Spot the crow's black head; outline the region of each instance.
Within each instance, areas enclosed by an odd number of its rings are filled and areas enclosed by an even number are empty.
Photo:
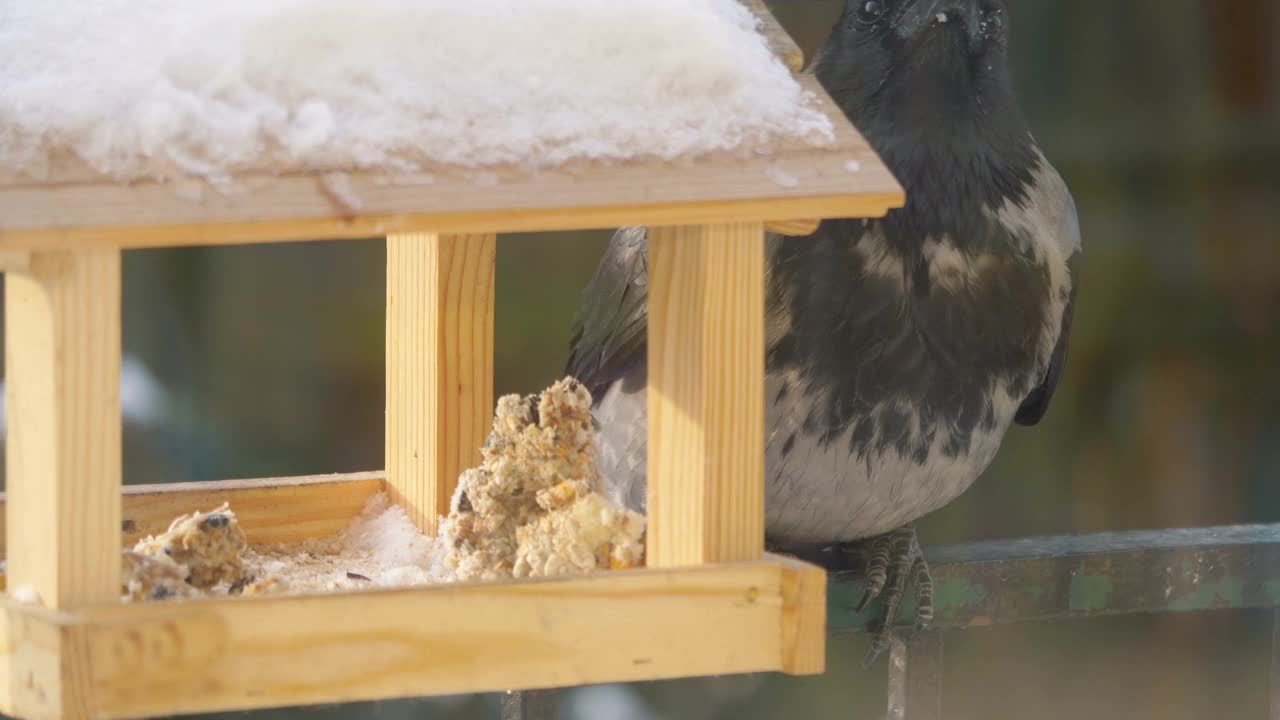
[[[908,190],[908,213],[922,232],[960,229],[938,227],[947,218],[954,224],[959,218],[950,203],[999,207],[1006,198],[1020,199],[1030,178],[1029,171],[1036,161],[1033,141],[1015,96],[1008,61],[1008,17],[1003,0],[846,0],[845,10],[815,62],[814,73]]]
[[[821,53],[815,70],[819,78],[859,126],[886,121],[905,122],[929,131],[931,125],[978,120],[995,106],[1013,102],[1007,59],[1007,14],[1002,0],[847,0],[846,8]]]

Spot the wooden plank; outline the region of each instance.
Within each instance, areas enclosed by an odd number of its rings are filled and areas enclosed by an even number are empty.
[[[420,231],[460,233],[570,230],[614,227],[631,224],[666,225],[840,217],[875,217],[903,204],[902,188],[811,76],[801,80],[817,97],[837,128],[835,141],[827,148],[791,143],[769,156],[716,153],[685,165],[653,161],[577,164],[554,170],[498,169],[479,184],[457,169],[435,168],[433,183],[362,172],[349,173],[350,186],[361,207],[336,202],[319,175],[273,174],[269,168],[237,176],[245,191],[229,195],[210,190],[197,200],[187,199],[168,185],[151,182],[115,183],[64,160],[55,164],[46,180],[0,176],[0,249],[44,250],[92,246],[153,247],[354,238]]]
[[[121,299],[120,252],[109,248],[70,253],[35,253],[26,272],[9,276],[5,285],[6,364],[8,388],[7,476],[9,513],[7,528],[7,586],[30,586],[48,607],[69,608],[119,599],[121,566],[117,541],[121,524],[121,423],[119,392],[121,352]]]
[[[763,0],[742,0],[743,4],[760,19],[760,28],[774,54],[794,73],[798,73],[803,69],[805,60],[803,52],[770,11]]]
[[[249,542],[255,544],[286,543],[327,536],[340,531],[360,514],[369,500],[384,489],[383,472],[367,472],[350,474],[126,486],[123,492],[121,547],[128,547],[145,536],[164,532],[175,517],[198,510],[207,511],[228,501],[243,525]],[[7,510],[6,494],[0,492],[0,528],[4,527]]]
[[[493,339],[496,236],[413,233],[387,237],[386,408],[385,452],[388,490],[419,528],[434,536],[440,515],[446,515],[461,471],[479,464],[480,450],[491,427],[493,407]]]
[[[648,497],[647,564],[660,567],[752,560],[762,556],[764,539],[764,389],[764,253],[762,225],[755,223],[655,228],[649,242],[648,407]]]
[[[888,689],[888,720],[941,720],[944,652],[943,631],[927,631],[912,634],[904,638],[897,635],[891,636]]]
[[[790,569],[769,561],[673,570],[612,571],[579,578],[355,592],[301,597],[256,597],[97,607],[54,618],[38,609],[10,606],[11,616],[61,629],[62,637],[84,637],[86,678],[75,701],[88,706],[88,714],[100,718],[132,717],[502,690],[509,687],[552,688],[588,684],[779,670],[782,663],[783,582]],[[27,652],[27,639],[15,638],[14,661]]]

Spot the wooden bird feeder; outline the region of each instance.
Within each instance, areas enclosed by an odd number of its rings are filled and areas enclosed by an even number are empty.
[[[53,168],[47,180],[0,174],[0,267],[7,272],[5,313],[8,398],[7,586],[34,588],[43,604],[8,602],[0,621],[0,710],[22,718],[117,718],[751,672],[820,673],[824,663],[826,577],[821,569],[764,553],[764,229],[798,232],[822,218],[876,217],[903,203],[903,190],[814,79],[803,77],[837,127],[834,146],[787,146],[769,158],[718,155],[683,166],[641,161],[560,172],[505,172],[496,186],[441,176],[429,187],[398,184],[371,173],[349,176],[363,207],[339,209],[315,175],[247,175],[253,192],[191,201],[156,183],[116,184],[71,164]],[[495,233],[617,227],[649,225],[649,496],[646,568],[556,579],[333,593],[128,604],[121,603],[121,545],[163,530],[175,515],[231,502],[252,543],[293,541],[332,534],[356,517],[371,494],[384,490],[429,534],[449,502],[459,471],[475,464],[491,420]],[[386,473],[122,488],[119,379],[121,355],[121,252],[127,249],[375,237],[387,237]],[[773,45],[794,72],[801,62],[795,45],[761,8]],[[770,177],[771,166],[798,180],[783,186]]]

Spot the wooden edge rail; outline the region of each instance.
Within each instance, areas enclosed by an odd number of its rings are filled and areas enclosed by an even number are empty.
[[[761,561],[683,569],[615,571],[574,578],[289,596],[254,597],[93,607],[69,613],[10,603],[0,622],[0,666],[9,685],[2,709],[22,717],[117,718],[458,693],[503,691],[516,681],[538,688],[762,671],[808,674],[821,672],[825,577],[822,569],[772,555]]]
[[[1240,526],[1106,533],[1081,536],[1057,536],[986,542],[926,549],[935,582],[935,629],[964,628],[1016,622],[1072,619],[1136,613],[1181,612],[1220,609],[1280,607],[1280,525],[1248,525]],[[831,577],[828,602],[829,630],[834,633],[863,632],[882,610],[876,602],[861,613],[854,611],[863,593],[862,582],[854,573],[836,573]],[[915,597],[905,600],[897,622],[906,626],[913,620]]]
[[[228,501],[245,528],[249,541],[255,544],[291,542],[330,535],[344,528],[362,511],[369,500],[384,489],[384,474],[379,471],[348,474],[124,486],[122,501],[122,545],[127,546],[148,535],[163,533],[177,516],[197,510],[208,511]],[[6,496],[0,492],[0,539],[4,538]]]

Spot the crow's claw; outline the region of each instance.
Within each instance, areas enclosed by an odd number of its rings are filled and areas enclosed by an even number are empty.
[[[916,630],[926,629],[933,618],[933,583],[927,563],[922,555],[913,525],[908,525],[869,540],[858,549],[867,553],[864,578],[866,590],[857,610],[861,613],[876,597],[883,597],[884,612],[873,633],[870,645],[863,666],[868,667],[889,647],[891,626],[898,613],[906,594],[908,582],[912,582],[916,588],[918,601],[914,621]]]
[[[900,530],[874,538],[870,542],[870,555],[867,561],[864,578],[865,586],[865,592],[862,600],[857,608],[858,613],[864,610],[869,603],[881,594],[887,582],[890,565],[890,554],[893,549],[895,534],[901,534]]]
[[[917,607],[915,617],[915,627],[917,631],[923,631],[928,628],[934,617],[934,607],[933,603],[934,585],[929,567],[922,554],[918,554],[913,565],[913,577],[917,595]],[[919,553],[918,543],[916,552]]]

